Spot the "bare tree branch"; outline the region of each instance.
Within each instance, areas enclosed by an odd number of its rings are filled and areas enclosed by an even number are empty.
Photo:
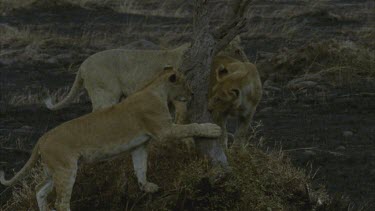
[[[214,54],[216,54],[226,47],[236,36],[246,31],[245,25],[246,26],[247,21],[245,18],[242,20],[230,30],[226,32],[225,36],[219,40],[218,39],[214,49]]]
[[[227,34],[227,32],[234,30],[238,30],[243,23],[244,25],[245,19],[245,13],[248,11],[251,4],[252,0],[235,0],[231,5],[231,9],[227,16],[226,21],[227,19],[226,23],[223,24],[213,32],[215,39],[219,40],[224,38]]]

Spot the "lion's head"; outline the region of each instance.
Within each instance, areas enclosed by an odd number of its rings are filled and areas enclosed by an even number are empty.
[[[176,70],[171,66],[165,66],[163,70],[167,72],[165,74],[167,80],[168,98],[171,102],[175,100],[184,102],[190,100],[192,96],[192,90],[188,84],[187,83],[185,78],[183,74]]]
[[[236,71],[243,68],[240,63],[235,64],[230,64],[227,66],[221,65],[215,70],[217,83],[212,88],[210,96],[208,100],[208,110],[222,113],[226,113],[237,109],[241,106],[242,98],[243,85],[242,80],[246,77],[247,73],[246,71]]]

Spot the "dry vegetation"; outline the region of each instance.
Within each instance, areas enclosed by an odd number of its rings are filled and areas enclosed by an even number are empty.
[[[0,0],[0,12],[5,13],[17,9],[24,8],[28,8],[34,5],[39,5],[48,6],[54,5],[63,6],[68,5],[77,6],[88,9],[101,8],[108,8],[120,13],[137,14],[156,16],[173,17],[185,17],[190,15],[191,3],[183,0],[179,0],[175,1],[167,0],[160,1],[156,0],[142,0],[142,2],[135,0]],[[150,7],[154,10],[145,9]]]
[[[45,53],[45,49],[49,48],[49,49],[68,45],[66,44],[73,45],[79,47],[84,47],[88,45],[91,40],[84,35],[78,38],[74,37],[64,37],[49,33],[42,33],[31,31],[27,28],[18,29],[14,27],[9,26],[5,24],[0,24],[0,31],[2,35],[0,39],[0,57],[3,63],[7,64],[18,63],[23,63],[32,61],[35,62],[47,62],[45,63],[53,62],[53,60],[49,60],[52,56]]]
[[[269,59],[260,62],[259,66],[264,78],[271,78],[275,81],[284,82],[284,83],[296,78],[309,78],[315,81],[321,81],[325,80],[335,86],[346,85],[356,82],[358,77],[367,77],[371,78],[375,77],[375,56],[372,51],[349,41],[345,42],[341,42],[334,40],[325,40],[320,42],[310,43],[295,49],[291,49],[283,48],[276,54]]]
[[[0,42],[0,50],[1,48],[0,58],[3,57],[12,56],[22,51],[30,57],[32,57],[39,53],[44,53],[40,51],[56,48],[69,46],[73,46],[77,49],[82,48],[109,48],[113,47],[116,38],[109,37],[105,34],[99,34],[91,32],[84,32],[78,36],[73,36],[56,34],[49,32],[39,32],[34,30],[30,30],[28,27],[20,28],[13,27],[6,24],[0,24],[0,31],[1,35]],[[124,33],[130,34],[133,28],[127,25]]]
[[[149,176],[150,180],[160,185],[161,191],[151,195],[142,193],[137,186],[129,156],[125,156],[106,163],[84,166],[79,173],[72,200],[73,210],[134,210],[142,209],[165,210],[187,210],[191,209],[212,210],[285,210],[324,209],[332,203],[323,188],[311,189],[311,180],[303,171],[292,166],[287,158],[280,152],[266,154],[253,146],[239,152],[229,152],[229,157],[232,168],[232,172],[225,177],[217,177],[218,169],[212,169],[206,160],[201,158],[194,152],[189,152],[184,145],[174,143],[170,145],[151,145],[151,155],[149,161]],[[35,193],[33,189],[36,183],[41,180],[40,168],[36,168],[28,179],[14,189],[12,197],[2,210],[25,210],[36,209]],[[113,178],[113,175],[117,175],[123,179]],[[121,181],[115,185],[113,181]]]
[[[50,96],[53,101],[54,102],[58,102],[65,98],[65,97],[69,92],[71,87],[70,86],[66,86],[61,88],[60,88],[55,91],[51,93],[48,89],[41,90],[40,92],[36,93],[34,93],[30,91],[25,91],[25,93],[21,93],[17,95],[17,94],[7,97],[5,97],[9,99],[8,104],[11,106],[17,106],[38,105],[43,105],[44,101],[47,96]],[[80,98],[78,97],[71,102],[73,103],[78,103],[80,102]]]

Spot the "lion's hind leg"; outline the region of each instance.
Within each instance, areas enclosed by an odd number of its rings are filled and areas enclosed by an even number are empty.
[[[147,161],[148,153],[146,147],[146,145],[140,145],[131,152],[133,163],[134,169],[139,185],[141,189],[142,190],[146,192],[155,192],[160,188],[155,184],[147,181],[147,175],[146,177],[147,171]]]
[[[122,94],[121,90],[113,91],[103,89],[99,89],[89,90],[88,88],[88,93],[91,100],[92,104],[93,111],[100,109],[109,107],[116,104],[120,101]]]
[[[66,167],[55,170],[53,174],[53,178],[54,184],[56,188],[56,197],[55,208],[59,211],[70,211],[70,201],[72,192],[76,177],[77,170],[77,166],[78,165],[74,164]]]
[[[36,190],[36,195],[38,206],[40,211],[48,211],[48,204],[47,199],[48,195],[52,192],[53,188],[53,181],[51,176],[47,170],[46,168],[45,170],[46,178],[39,184],[37,185]]]

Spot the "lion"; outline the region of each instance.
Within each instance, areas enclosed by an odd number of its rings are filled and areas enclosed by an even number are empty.
[[[68,105],[80,92],[82,88],[86,89],[92,104],[93,111],[102,108],[108,107],[117,103],[122,99],[134,93],[150,81],[154,77],[159,74],[165,64],[169,64],[175,67],[179,67],[182,61],[183,55],[190,48],[191,43],[186,43],[176,48],[168,50],[138,50],[114,49],[102,51],[90,56],[82,63],[77,72],[76,78],[70,91],[66,97],[60,102],[53,104],[51,98],[47,98],[45,101],[46,106],[51,110],[58,110]],[[218,55],[224,54],[242,58],[247,61],[246,55],[240,46],[240,38],[236,37],[226,48],[221,51]],[[172,103],[176,110],[184,106],[177,101]],[[177,118],[183,119],[177,112]]]
[[[147,145],[151,140],[162,141],[175,140],[196,136],[210,138],[218,138],[222,132],[220,127],[211,123],[205,123],[201,124],[195,123],[182,125],[173,123],[167,104],[172,101],[185,101],[190,98],[192,93],[182,74],[170,67],[166,67],[162,73],[138,92],[130,96],[121,102],[108,108],[101,109],[64,123],[49,131],[40,138],[34,148],[31,157],[20,171],[10,180],[4,179],[4,172],[0,170],[0,182],[4,185],[13,185],[25,175],[36,163],[40,156],[46,178],[36,187],[36,194],[39,210],[48,210],[47,197],[55,186],[56,198],[55,206],[59,211],[70,210],[70,200],[79,163],[91,162],[108,159],[127,151],[131,153],[136,176],[141,190],[148,192],[154,192],[158,190],[158,186],[148,181],[146,176],[147,166]]]
[[[175,67],[179,67],[181,63],[183,54],[191,45],[187,43],[177,48],[170,50],[136,50],[114,49],[99,52],[87,58],[80,66],[71,90],[63,100],[54,105],[49,97],[45,102],[48,109],[55,110],[60,109],[68,105],[79,93],[83,87],[86,89],[91,100],[93,111],[113,105],[119,102],[121,99],[133,94],[159,74],[165,64],[168,64]]]
[[[245,144],[247,132],[256,109],[262,97],[262,87],[259,74],[255,65],[249,62],[243,62],[228,56],[218,56],[213,59],[213,63],[211,69],[208,96],[208,109],[213,115],[214,122],[221,126],[223,133],[220,139],[222,146],[226,148],[228,147],[228,134],[226,128],[227,117],[233,117],[237,118],[239,123],[234,138],[233,146],[242,146]]]

